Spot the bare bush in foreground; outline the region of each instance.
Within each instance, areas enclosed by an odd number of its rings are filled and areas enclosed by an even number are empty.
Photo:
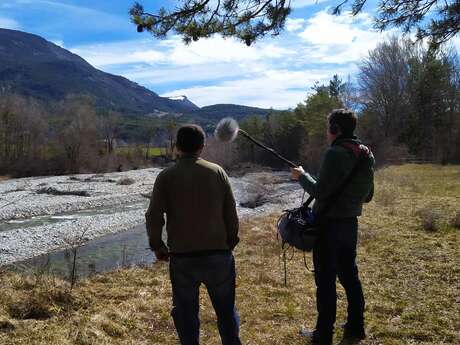
[[[460,229],[460,211],[457,211],[457,212],[451,220],[451,222],[450,222],[453,227],[457,229]]]
[[[435,210],[431,207],[426,207],[417,211],[416,215],[420,218],[423,229],[427,231],[435,231],[439,230],[441,215]]]

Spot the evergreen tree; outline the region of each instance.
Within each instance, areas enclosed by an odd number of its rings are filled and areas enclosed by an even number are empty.
[[[285,21],[291,10],[291,1],[282,0],[181,0],[173,10],[162,8],[155,13],[148,13],[140,3],[136,2],[130,10],[131,21],[136,25],[139,32],[146,30],[152,33],[156,37],[163,37],[171,32],[181,35],[186,43],[218,33],[225,37],[235,37],[249,45],[268,34],[278,35],[284,27]],[[401,27],[406,33],[416,29],[419,38],[429,38],[434,47],[457,35],[460,30],[460,2],[456,0],[380,0],[375,20],[376,27],[382,30],[392,27]],[[352,0],[351,13],[355,16],[361,12],[367,0]],[[333,14],[340,14],[350,1],[343,0],[333,10]],[[426,20],[429,14],[430,20]]]

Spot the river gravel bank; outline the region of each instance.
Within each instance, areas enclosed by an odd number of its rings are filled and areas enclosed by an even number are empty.
[[[67,247],[83,234],[84,241],[88,241],[101,236],[131,229],[144,223],[144,214],[148,205],[147,195],[151,192],[155,180],[161,169],[155,168],[99,175],[90,174],[82,175],[26,178],[0,181],[0,266],[20,261],[53,251]],[[230,179],[238,205],[245,205],[237,207],[241,218],[260,215],[300,204],[302,193],[300,187],[295,183],[289,181],[288,172],[260,172],[247,174],[241,177]],[[46,194],[42,191],[77,192],[87,191],[88,196],[63,195]]]

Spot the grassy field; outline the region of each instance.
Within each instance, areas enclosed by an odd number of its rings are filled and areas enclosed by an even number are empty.
[[[164,155],[166,154],[166,150],[165,148],[157,147],[150,147],[148,150],[148,157],[154,157]],[[124,155],[132,154],[136,149],[135,148],[127,147],[121,147],[116,149],[116,153]],[[139,149],[143,156],[146,156],[147,152],[147,148],[145,147],[144,147],[139,148]]]
[[[375,200],[366,206],[364,214],[360,221],[359,264],[366,297],[366,328],[369,337],[360,344],[460,344],[460,254],[459,247],[460,229],[460,166],[405,165],[382,169],[377,173]],[[178,344],[169,311],[171,307],[167,265],[157,264],[150,267],[126,269],[95,276],[79,283],[70,295],[66,282],[39,274],[25,277],[4,272],[0,279],[0,344]],[[313,327],[315,320],[315,290],[313,276],[303,266],[303,257],[297,252],[288,264],[288,287],[283,286],[283,276],[274,226],[277,214],[247,221],[242,224],[241,235],[242,240],[235,253],[238,274],[237,289],[237,301],[242,321],[241,333],[244,344],[258,345],[273,344],[294,345],[307,343],[297,333],[302,326]],[[215,316],[207,296],[203,289],[201,313],[203,344],[219,344]],[[346,314],[345,294],[339,286],[338,322],[344,321]],[[334,344],[340,344],[341,330],[337,330]]]

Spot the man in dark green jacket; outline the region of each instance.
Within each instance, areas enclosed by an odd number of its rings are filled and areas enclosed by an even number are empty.
[[[317,306],[318,316],[315,330],[303,334],[312,337],[312,344],[332,345],[333,329],[336,317],[336,278],[338,277],[346,292],[348,304],[348,316],[344,336],[349,339],[365,339],[364,322],[364,297],[356,263],[356,253],[358,222],[357,217],[361,215],[363,202],[368,202],[372,199],[374,190],[373,177],[374,158],[370,150],[360,142],[358,138],[353,135],[357,122],[357,116],[352,112],[345,109],[336,109],[328,117],[327,138],[330,145],[324,156],[317,179],[304,171],[302,167],[292,169],[292,177],[297,180],[307,193],[315,198],[314,211],[319,217],[320,225],[320,234],[317,242],[313,250],[313,258],[315,270],[315,280],[317,287]],[[353,172],[351,180],[346,179]],[[347,180],[345,188],[341,188]],[[337,195],[338,190],[342,191]]]
[[[158,260],[170,260],[170,275],[173,293],[173,307],[172,314],[181,345],[199,345],[199,286],[203,283],[206,287],[217,315],[219,332],[224,345],[240,345],[239,332],[239,317],[235,307],[235,264],[232,251],[238,243],[238,220],[235,201],[227,174],[221,167],[199,157],[204,146],[205,135],[201,127],[193,125],[185,125],[178,130],[176,144],[180,157],[175,165],[162,171],[155,181],[151,200],[146,216],[147,231],[150,245]],[[167,245],[162,241],[162,230],[166,216]]]

